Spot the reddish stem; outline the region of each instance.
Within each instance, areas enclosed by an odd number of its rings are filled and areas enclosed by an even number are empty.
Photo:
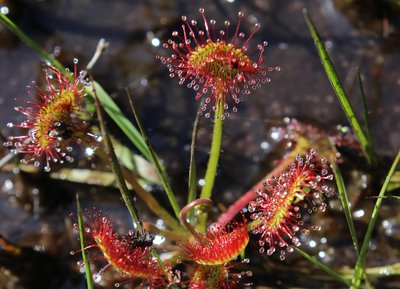
[[[195,200],[187,205],[181,210],[180,215],[180,219],[182,224],[194,237],[198,238],[199,235],[193,227],[188,221],[187,214],[192,210],[199,206],[204,206],[208,209],[212,207],[213,203],[210,199],[202,198]]]

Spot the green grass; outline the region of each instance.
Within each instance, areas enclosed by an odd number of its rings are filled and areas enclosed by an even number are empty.
[[[87,252],[85,248],[86,247],[85,242],[85,236],[83,223],[82,210],[81,208],[78,194],[76,194],[76,204],[77,208],[78,224],[80,240],[81,249],[83,262],[84,262],[85,271],[87,286],[88,289],[92,289],[94,288],[93,283],[93,279],[88,258],[88,256]]]
[[[342,84],[334,66],[328,54],[316,28],[313,23],[306,10],[304,9],[303,11],[306,22],[311,33],[311,35],[315,43],[318,53],[327,76],[334,90],[343,109],[350,124],[360,143],[363,153],[367,160],[370,165],[376,165],[376,160],[375,155],[373,151],[373,147],[369,137],[367,136],[355,114],[354,110]]]
[[[365,263],[372,235],[378,216],[380,208],[389,184],[392,177],[399,163],[400,159],[400,151],[399,151],[387,175],[384,183],[381,189],[375,204],[368,226],[357,261],[355,268],[355,272],[351,288],[355,289],[359,288],[364,274],[365,267]]]

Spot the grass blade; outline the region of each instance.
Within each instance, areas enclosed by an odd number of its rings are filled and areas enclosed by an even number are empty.
[[[143,127],[136,110],[133,104],[131,95],[129,91],[130,90],[126,90],[131,108],[140,131],[148,150],[150,153],[151,159],[156,168],[168,198],[177,219],[179,220],[180,209],[174,194],[168,181],[166,173],[151,145]]]
[[[304,257],[312,263],[327,273],[333,277],[337,280],[349,286],[351,285],[351,282],[340,274],[336,272],[322,263],[314,257],[311,256],[304,251],[296,247],[294,249]]]
[[[372,149],[372,145],[366,136],[358,120],[355,115],[354,110],[349,100],[341,82],[332,62],[329,56],[319,35],[317,30],[309,16],[305,8],[303,11],[306,22],[311,33],[313,39],[317,48],[321,61],[326,73],[329,80],[334,90],[350,124],[359,141],[361,145],[362,150],[367,160],[370,165],[375,165],[376,161]]]
[[[90,264],[88,260],[88,255],[85,248],[85,236],[83,224],[82,210],[81,210],[79,198],[78,194],[76,194],[76,203],[77,209],[78,223],[79,231],[80,243],[82,255],[83,263],[84,261],[86,279],[87,283],[87,288],[89,289],[93,289],[93,279],[90,267]]]
[[[371,133],[369,120],[368,113],[368,108],[365,93],[362,81],[362,78],[359,70],[357,67],[356,72],[357,80],[359,85],[361,96],[362,105],[363,111],[364,122],[364,126],[366,134],[366,136],[371,146],[371,150],[373,151],[372,137]]]
[[[101,106],[97,96],[97,92],[93,80],[91,80],[93,92],[96,108],[101,130],[103,136],[106,149],[107,156],[109,157],[110,164],[114,173],[116,177],[116,182],[126,206],[139,232],[143,233],[143,227],[141,222],[138,216],[138,211],[134,204],[134,200],[131,196],[122,173],[118,160],[115,154],[111,140],[107,130],[105,126],[105,122]]]
[[[94,82],[94,88],[96,91],[99,100],[102,106],[106,112],[113,120],[135,146],[144,156],[147,160],[152,161],[151,155],[140,133],[128,119],[124,116],[122,112],[119,108],[103,88],[96,82]],[[89,93],[93,96],[93,90],[89,89]]]
[[[336,163],[333,163],[333,172],[335,176],[336,183],[340,197],[340,198],[345,215],[349,230],[353,243],[356,252],[359,253],[359,247],[354,224],[351,212],[346,190],[340,170]]]
[[[4,25],[12,32],[18,37],[29,47],[33,50],[41,57],[51,63],[58,69],[63,72],[65,69],[59,61],[53,56],[49,54],[43,49],[35,42],[31,40],[31,38],[24,33],[15,23],[4,14],[0,12],[0,22]]]
[[[197,182],[196,171],[195,152],[197,135],[199,127],[200,113],[198,112],[195,119],[194,124],[192,136],[191,148],[190,153],[190,159],[188,183],[188,204],[192,202],[196,199],[196,194]],[[192,212],[190,212],[188,217],[190,218],[190,216]]]
[[[356,263],[355,272],[351,288],[354,289],[358,289],[360,285],[364,270],[366,258],[368,252],[369,246],[371,240],[372,234],[378,215],[385,194],[387,190],[387,188],[400,160],[400,151],[399,151],[391,167],[379,194],[372,213],[369,223],[360,252],[359,256]]]

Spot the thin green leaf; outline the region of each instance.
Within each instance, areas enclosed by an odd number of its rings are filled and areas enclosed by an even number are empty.
[[[373,151],[372,137],[371,133],[369,120],[368,113],[368,107],[364,88],[360,71],[357,67],[356,69],[356,73],[359,86],[360,90],[361,98],[363,113],[364,123],[364,127],[368,141],[371,146],[371,150]]]
[[[88,255],[85,248],[86,247],[85,242],[85,236],[83,222],[82,212],[79,200],[79,197],[77,193],[76,195],[76,203],[77,207],[78,225],[79,229],[80,243],[81,248],[83,263],[84,261],[86,279],[87,283],[87,288],[89,289],[93,289],[93,282],[91,270],[90,265],[88,258]]]
[[[392,191],[400,188],[400,171],[396,171],[393,176],[389,185],[387,191]],[[396,198],[395,196],[391,196],[391,197],[395,197]]]
[[[140,133],[126,117],[125,117],[120,109],[102,87],[96,82],[94,82],[94,87],[96,90],[98,98],[102,106],[106,112],[120,128],[124,133],[131,141],[140,152],[144,155],[147,160],[151,161],[151,155]],[[89,87],[88,90],[91,95],[93,95],[93,89]]]
[[[129,90],[126,90],[131,108],[140,131],[143,138],[148,151],[150,152],[151,159],[157,170],[162,182],[163,186],[176,217],[179,221],[180,209],[174,194],[168,181],[167,175],[164,168],[160,163],[158,158],[151,145],[143,127],[139,117],[135,108],[133,104],[132,98]]]
[[[336,163],[333,163],[333,172],[335,176],[335,179],[340,197],[342,205],[351,236],[355,250],[358,255],[359,251],[359,247],[357,237],[355,230],[354,222],[353,221],[350,207],[350,203],[349,203],[346,190],[340,170]]]
[[[117,185],[119,189],[126,206],[139,232],[143,233],[143,229],[142,224],[138,216],[138,211],[134,204],[134,200],[131,195],[129,191],[124,178],[117,158],[115,154],[111,139],[106,128],[103,114],[97,94],[96,87],[92,87],[98,117],[102,134],[103,136],[107,154],[109,158],[112,169],[116,177]],[[93,81],[90,82],[94,85]]]
[[[400,151],[399,151],[391,167],[379,194],[372,213],[364,239],[357,262],[355,268],[355,273],[353,279],[351,289],[358,289],[361,283],[361,279],[362,279],[365,267],[365,263],[373,230],[376,222],[383,199],[384,196],[387,190],[387,188],[400,160]]]
[[[322,263],[314,257],[311,256],[304,251],[299,248],[295,247],[294,249],[303,256],[307,259],[312,263],[327,273],[333,277],[337,280],[349,286],[351,285],[351,282],[340,274],[336,272]]]
[[[63,72],[65,69],[60,62],[57,61],[53,56],[49,54],[43,49],[35,42],[31,40],[31,38],[24,33],[15,23],[4,14],[0,12],[0,22],[3,24],[12,32],[18,37],[29,47],[33,50],[41,57],[51,63],[58,69]]]
[[[200,114],[199,112],[198,112],[195,119],[194,124],[192,136],[191,148],[190,153],[189,178],[188,176],[188,204],[192,202],[196,199],[196,194],[197,182],[196,169],[195,152],[197,135],[199,126]],[[191,220],[193,216],[193,212],[188,213],[188,218]]]
[[[354,110],[345,91],[337,73],[320,37],[317,30],[309,16],[306,9],[303,10],[305,19],[315,43],[319,55],[328,78],[349,121],[361,145],[362,150],[369,164],[375,165],[376,161],[372,149],[372,145],[369,141],[364,132],[358,120],[355,115]]]

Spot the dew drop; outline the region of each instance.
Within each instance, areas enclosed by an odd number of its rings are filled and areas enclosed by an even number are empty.
[[[98,283],[102,281],[102,274],[98,273],[96,275],[95,273],[94,280],[97,284]]]
[[[285,260],[285,252],[282,250],[280,254],[280,260],[283,260],[281,261]]]
[[[267,250],[267,255],[272,255],[275,251],[276,250],[275,247],[272,247]]]

